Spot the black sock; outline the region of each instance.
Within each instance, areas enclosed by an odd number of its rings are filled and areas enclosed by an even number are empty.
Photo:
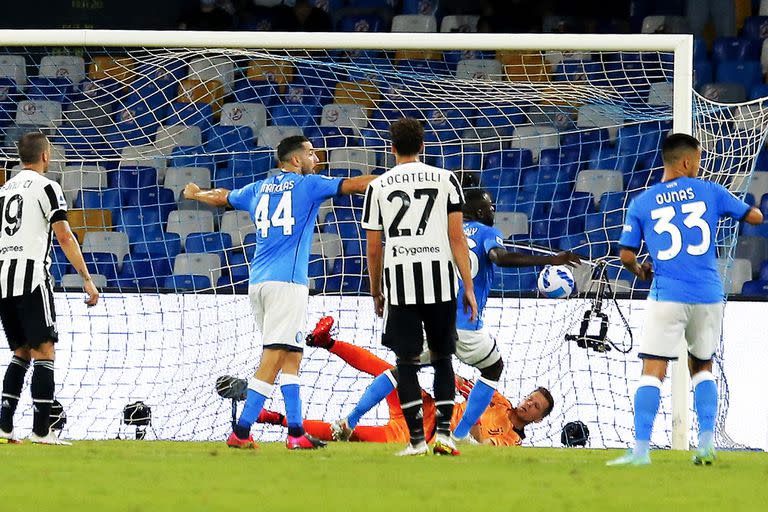
[[[398,386],[397,388],[399,399],[405,420],[408,426],[410,435],[410,442],[414,446],[425,440],[423,421],[421,389],[418,379],[419,364],[397,362],[398,380]]]
[[[33,432],[37,435],[43,437],[49,434],[50,428],[50,415],[54,394],[54,360],[35,360],[31,385],[31,391],[34,409],[33,420]]]
[[[450,435],[450,424],[452,417],[455,399],[455,378],[451,358],[442,358],[432,362],[435,373],[434,378],[434,388],[436,412],[436,430],[438,434]]]
[[[2,395],[0,411],[0,428],[5,432],[11,432],[13,429],[13,417],[19,401],[26,372],[29,367],[29,362],[14,355],[6,371],[3,383]]]

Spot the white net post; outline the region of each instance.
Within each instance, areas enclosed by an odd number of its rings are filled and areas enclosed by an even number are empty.
[[[673,131],[679,133],[693,134],[693,36],[688,36],[675,47],[674,52],[673,109]],[[685,341],[681,339],[677,361],[672,363],[671,368],[672,402],[672,450],[689,450],[689,434],[690,426],[689,414],[690,408],[690,376],[688,366],[688,353]]]

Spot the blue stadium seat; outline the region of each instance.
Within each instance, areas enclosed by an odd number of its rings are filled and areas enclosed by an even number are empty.
[[[749,99],[751,100],[755,99],[764,98],[768,96],[768,84],[756,84],[749,92]]]
[[[105,209],[116,210],[121,209],[120,190],[116,189],[107,189],[99,190],[85,189],[78,192],[75,204],[75,208],[96,209]]]
[[[529,220],[539,220],[545,218],[546,207],[546,203],[537,202],[534,194],[522,191],[518,193],[514,204],[509,205],[497,203],[497,209],[501,211],[511,211],[523,213],[527,215]]]
[[[595,85],[607,85],[607,81],[603,62],[596,61],[569,60],[564,60],[557,65],[554,74],[555,81],[578,82],[589,82]]]
[[[533,166],[532,152],[528,149],[512,149],[508,150],[490,152],[486,154],[483,164],[483,169],[494,169],[498,168],[511,169],[525,169]]]
[[[572,188],[577,174],[582,168],[583,164],[581,160],[581,152],[577,149],[549,148],[551,149],[543,149],[540,154],[539,163],[540,172],[557,172],[559,176],[560,181],[568,183]]]
[[[74,269],[68,261],[63,250],[58,244],[52,245],[50,271],[56,283],[60,283],[62,275],[74,272]]]
[[[229,257],[229,271],[232,281],[236,286],[239,284],[244,284],[247,288],[249,276],[249,266],[245,254],[237,252],[239,253],[232,253]]]
[[[213,112],[212,105],[200,102],[194,103],[188,103],[174,102],[170,104],[167,118],[162,122],[166,126],[171,126],[179,124],[183,125],[200,127],[204,141],[213,122]]]
[[[214,173],[214,186],[222,188],[232,189],[241,188],[247,185],[265,177],[267,173],[274,166],[273,157],[273,152],[271,148],[261,147],[256,147],[252,153],[231,155],[225,168],[216,169]]]
[[[619,211],[628,206],[628,200],[627,195],[623,192],[606,192],[601,196],[600,209],[603,212]]]
[[[559,220],[548,220],[536,220],[531,223],[530,239],[540,244],[548,246],[556,246],[557,241],[562,237],[567,235],[567,223]]]
[[[563,177],[557,168],[548,167],[544,167],[539,169],[530,169],[523,171],[522,178],[522,191],[534,194],[534,200],[538,202],[551,202],[557,200],[561,200],[570,194],[570,187],[568,181],[563,179]]]
[[[741,295],[764,297],[768,297],[768,281],[764,280],[752,280],[744,283],[742,288]]]
[[[308,273],[308,277],[311,279],[319,277],[324,277],[326,273],[325,261],[320,254],[310,254],[309,260]]]
[[[156,169],[151,167],[131,166],[125,166],[108,173],[108,179],[107,183],[109,188],[116,188],[120,190],[136,190],[148,187],[157,187],[157,173]]]
[[[115,285],[119,287],[130,287],[149,288],[156,289],[164,286],[164,279],[172,274],[172,268],[171,261],[168,257],[162,256],[155,256],[144,253],[136,253],[124,259],[123,265],[115,280]]]
[[[714,77],[713,72],[713,67],[711,62],[707,60],[703,60],[695,62],[694,67],[694,88],[698,90],[703,86],[712,82]]]
[[[315,148],[323,148],[328,149],[335,148],[339,148],[359,145],[359,141],[352,129],[347,127],[327,126],[311,126],[304,129],[304,135],[308,138]]]
[[[758,225],[753,225],[745,223],[742,223],[741,232],[741,236],[753,236],[768,237],[768,222],[764,222]]]
[[[68,78],[33,76],[28,78],[28,84],[26,88],[26,94],[28,99],[33,100],[55,101],[63,104],[69,103],[74,92],[74,87],[72,83]]]
[[[607,129],[602,128],[600,129],[591,129],[576,132],[566,133],[561,136],[560,145],[561,148],[568,151],[573,150],[578,151],[581,156],[580,160],[586,160],[585,156],[590,155],[597,150],[610,144],[610,136]],[[546,149],[545,151],[559,151],[556,149]]]
[[[133,206],[122,208],[117,216],[113,216],[113,222],[117,227],[117,229],[127,234],[131,243],[143,240],[147,236],[154,237],[163,235],[163,221],[160,215],[160,210],[157,208]]]
[[[759,269],[759,274],[758,272],[759,279],[764,281],[768,281],[768,259],[767,261],[763,261]]]
[[[155,186],[138,189],[128,189],[120,191],[122,204],[126,206],[138,206],[144,208],[145,210],[152,209],[156,210],[162,222],[165,223],[170,212],[177,209],[176,198],[172,190],[162,187]]]
[[[236,102],[243,103],[261,103],[266,106],[270,106],[276,103],[280,96],[278,88],[278,84],[268,81],[256,81],[243,78],[235,81],[233,91]]]
[[[637,155],[629,154],[620,154],[617,147],[603,146],[591,154],[590,160],[587,166],[588,169],[603,170],[620,170],[623,174],[628,175],[634,170],[636,163]]]
[[[762,69],[760,61],[725,61],[718,64],[715,78],[716,82],[741,84],[746,90],[750,90],[755,86],[762,83]]]
[[[204,167],[209,169],[212,175],[216,167],[214,157],[207,153],[205,146],[179,146],[173,148],[171,156],[171,167]]]
[[[184,275],[173,275],[164,279],[164,288],[183,291],[197,291],[211,288],[210,278],[206,276],[198,275],[182,274]]]
[[[713,46],[712,57],[715,62],[730,61],[760,61],[762,45],[760,40],[734,37],[722,37],[715,39]]]
[[[108,145],[101,133],[97,128],[85,126],[80,126],[62,125],[57,128],[56,132],[51,138],[51,143],[63,146],[68,155],[75,159],[83,158],[82,159],[105,155],[107,153]]]
[[[458,152],[449,152],[446,147],[442,147],[440,153],[435,158],[435,166],[451,170],[477,170],[481,168],[482,156],[481,150],[479,145],[465,145],[464,147],[456,145]]]
[[[228,233],[212,232],[206,233],[190,233],[185,240],[185,252],[190,253],[209,253],[218,254],[222,262],[222,266],[227,264],[225,254],[227,250],[232,248],[232,242],[231,237]]]
[[[173,101],[176,95],[178,84],[175,80],[152,80],[145,77],[139,77],[129,85],[130,92],[122,102],[127,105],[139,105],[143,104],[156,111],[160,120],[162,116],[167,105]]]
[[[268,109],[273,125],[306,127],[317,126],[322,111],[322,107],[318,104],[314,104],[293,103],[291,104],[279,104],[272,106]]]
[[[537,287],[536,283],[538,274],[538,269],[526,268],[504,268],[497,270],[494,274],[493,290],[507,292],[527,292],[534,291]]]
[[[358,14],[359,15],[350,15],[342,17],[337,24],[337,31],[342,32],[379,32],[386,31],[387,28],[384,22],[379,16]]]
[[[567,232],[572,235],[583,232],[584,226],[585,216],[593,211],[593,202],[591,194],[587,193],[574,192],[569,200],[555,202],[551,205],[550,212],[550,218],[553,220],[559,220],[567,222]]]
[[[154,258],[166,258],[173,260],[181,251],[181,240],[179,235],[174,233],[164,233],[154,234],[146,232],[143,238],[134,243],[131,243],[131,254],[134,256],[141,254],[148,255]]]
[[[228,153],[245,153],[254,149],[255,145],[254,140],[254,136],[252,128],[248,126],[213,126],[210,131],[208,139],[203,146],[206,153],[213,155],[214,159],[217,163],[228,159]]]
[[[117,121],[115,124],[107,126],[104,135],[104,139],[106,143],[108,152],[113,156],[119,156],[122,149],[129,146],[134,146],[150,144],[151,140],[150,128],[156,128],[156,126],[144,127],[140,126],[132,121]]]
[[[482,107],[479,109],[478,116],[475,122],[475,126],[479,128],[495,128],[500,135],[511,136],[514,130],[514,126],[525,123],[526,117],[518,107],[510,106],[504,106],[502,107],[494,106]]]
[[[746,38],[760,40],[765,39],[768,35],[768,16],[750,16],[745,19],[742,31],[743,36]]]
[[[765,218],[768,218],[768,193],[764,194],[760,200],[759,207]]]
[[[117,272],[117,259],[116,255],[112,253],[90,252],[85,252],[83,255],[84,260],[88,269],[91,273],[104,275],[109,280],[115,279]]]

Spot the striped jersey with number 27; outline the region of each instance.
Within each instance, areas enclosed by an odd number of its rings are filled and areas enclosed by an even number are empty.
[[[381,230],[385,239],[383,277],[387,302],[392,305],[429,304],[449,301],[455,299],[458,287],[458,278],[448,237],[448,213],[461,211],[464,200],[460,184],[453,172],[416,162],[396,166],[372,182],[366,192],[362,223],[362,227],[368,230]]]

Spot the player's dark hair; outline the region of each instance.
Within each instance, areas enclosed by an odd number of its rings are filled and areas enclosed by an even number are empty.
[[[540,392],[548,402],[548,406],[543,413],[543,417],[547,417],[552,411],[554,407],[554,400],[550,392],[547,388],[539,386],[534,392]]]
[[[478,203],[482,201],[486,200],[486,190],[479,188],[470,188],[464,190],[464,196],[465,202],[463,208],[463,213],[475,215],[474,214],[478,208]]]
[[[277,160],[282,163],[287,161],[288,157],[295,151],[302,149],[304,143],[309,141],[304,135],[295,135],[284,138],[277,146]]]
[[[38,132],[28,132],[23,135],[17,143],[20,162],[23,164],[33,164],[40,161],[44,152],[49,148],[49,142],[45,134]]]
[[[694,137],[690,135],[682,133],[675,133],[670,135],[663,141],[661,149],[663,163],[668,164],[673,163],[679,160],[686,151],[695,151],[699,149],[700,145],[699,141]]]
[[[411,118],[402,118],[390,124],[390,132],[392,145],[399,155],[404,156],[411,156],[418,155],[421,150],[424,140],[424,130],[421,124],[418,120]]]

